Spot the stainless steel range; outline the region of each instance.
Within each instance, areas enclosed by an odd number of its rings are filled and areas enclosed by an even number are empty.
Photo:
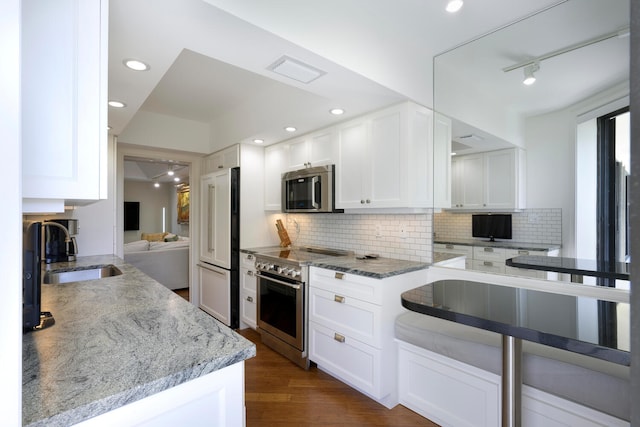
[[[283,355],[305,369],[309,368],[308,351],[308,296],[309,266],[311,262],[338,256],[347,256],[351,252],[319,248],[291,248],[256,254],[257,296],[257,329],[261,336],[262,342]]]

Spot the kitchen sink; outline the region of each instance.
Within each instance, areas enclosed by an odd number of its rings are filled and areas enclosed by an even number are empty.
[[[106,265],[97,265],[85,267],[75,268],[71,270],[49,270],[45,272],[43,279],[43,283],[48,284],[59,284],[78,281],[92,280],[115,276],[121,275],[122,271],[115,266],[110,264]]]

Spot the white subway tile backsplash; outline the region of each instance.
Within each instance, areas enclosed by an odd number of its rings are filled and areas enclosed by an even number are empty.
[[[432,230],[433,213],[429,212],[422,214],[383,214],[287,214],[286,219],[286,228],[294,245],[307,246],[320,246],[353,251],[358,255],[374,253],[384,257],[404,259],[421,262],[431,262],[433,237]],[[400,233],[402,227],[405,233]]]
[[[549,209],[527,209],[520,212],[512,213],[512,222],[513,242],[539,243],[562,244],[562,212],[560,208],[551,208]],[[433,226],[437,239],[472,239],[471,220],[471,213],[457,213],[447,211],[433,214]]]

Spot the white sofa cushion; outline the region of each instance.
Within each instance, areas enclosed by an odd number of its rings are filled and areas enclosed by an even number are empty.
[[[152,251],[159,250],[174,249],[188,247],[190,242],[187,239],[186,241],[182,240],[177,241],[163,242],[149,242],[149,250]]]
[[[150,242],[146,240],[138,240],[140,241],[135,241],[127,243],[124,244],[124,251],[125,253],[132,252],[145,251],[149,250],[149,248]]]

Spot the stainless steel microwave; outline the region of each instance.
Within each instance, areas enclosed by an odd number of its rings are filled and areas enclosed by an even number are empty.
[[[322,166],[307,168],[282,174],[282,211],[292,213],[320,213],[339,212],[334,208],[335,198],[335,165]]]

